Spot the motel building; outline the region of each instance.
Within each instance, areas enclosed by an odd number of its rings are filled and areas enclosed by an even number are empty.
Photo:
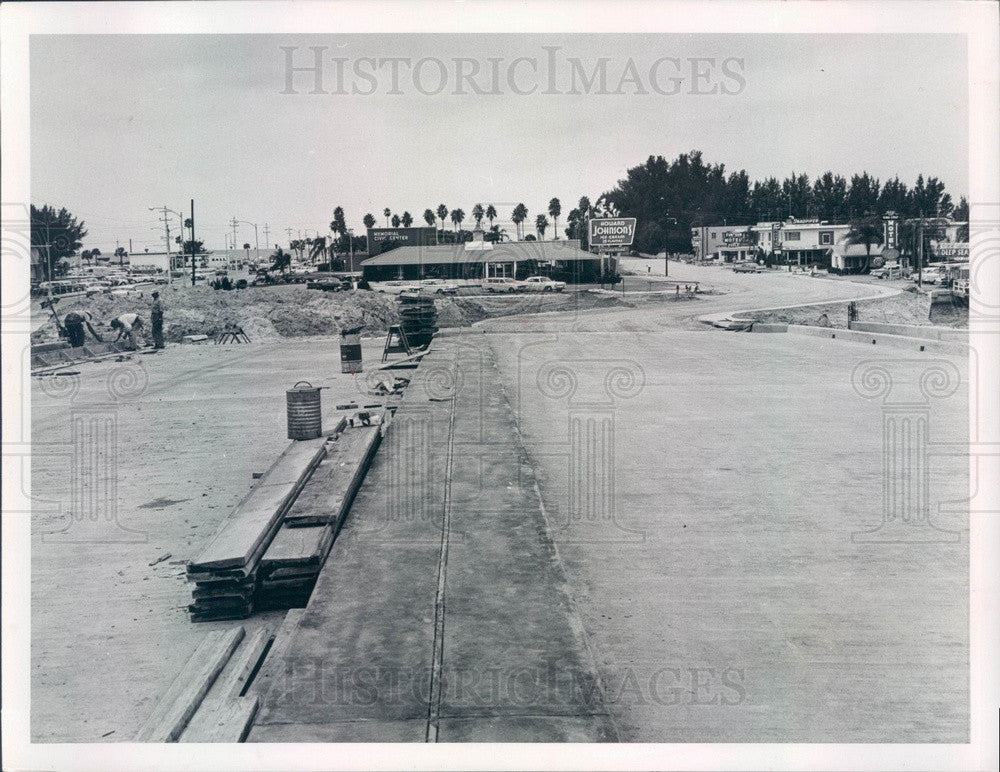
[[[754,259],[756,252],[750,227],[745,225],[724,226],[705,226],[692,228],[692,245],[694,254],[697,260],[718,260],[725,263],[745,261]]]
[[[776,264],[794,266],[812,266],[822,269],[837,268],[835,256],[844,254],[847,238],[850,228],[849,224],[833,224],[816,220],[799,220],[792,218],[783,222],[762,222],[752,227],[757,245],[765,255],[774,252]]]
[[[483,239],[483,231],[473,231],[473,241],[455,244],[408,244],[403,237],[399,246],[391,246],[385,238],[369,241],[386,250],[361,262],[364,280],[372,282],[432,278],[455,280],[480,280],[490,277],[506,277],[522,279],[535,274],[570,283],[588,283],[600,280],[603,256],[582,250],[578,240],[498,242],[488,242]],[[603,261],[608,272],[617,272],[617,260],[604,256]]]

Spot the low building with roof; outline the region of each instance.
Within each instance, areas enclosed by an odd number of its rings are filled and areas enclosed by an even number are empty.
[[[578,240],[497,242],[485,242],[478,231],[472,241],[458,244],[399,246],[364,260],[361,264],[364,279],[368,281],[417,280],[425,278],[460,279],[479,279],[504,276],[521,279],[531,275],[546,275],[553,279],[573,283],[598,282],[603,272],[616,273],[617,261],[613,258],[583,251]]]

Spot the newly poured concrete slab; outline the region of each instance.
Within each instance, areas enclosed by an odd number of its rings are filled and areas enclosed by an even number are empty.
[[[486,334],[542,490],[552,532],[599,667],[607,703],[628,742],[962,742],[968,740],[968,546],[967,365],[963,357],[911,352],[801,336],[667,330],[650,333],[531,332],[531,319],[521,319],[525,334]]]
[[[265,665],[278,675],[248,739],[273,742],[324,741],[608,741],[618,736],[606,712],[579,618],[569,594],[527,459],[487,347],[458,337],[440,341],[419,368],[321,574],[292,642],[282,657]]]

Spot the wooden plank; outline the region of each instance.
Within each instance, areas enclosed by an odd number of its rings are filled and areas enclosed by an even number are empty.
[[[250,686],[246,696],[259,696],[263,700],[275,683],[279,683],[283,676],[284,664],[283,660],[293,639],[305,609],[291,609],[286,614],[276,633],[274,641],[256,678]]]
[[[246,738],[259,707],[259,697],[253,696],[228,702],[204,721],[190,727],[180,738],[179,742],[210,743],[240,743]]]
[[[294,442],[236,508],[198,558],[189,564],[188,571],[193,573],[226,569],[248,569],[255,555],[263,553],[262,544],[272,536],[286,510],[291,504],[312,471],[325,457],[325,438],[301,442]],[[301,471],[294,482],[269,483],[270,474],[277,468],[276,476],[284,476],[287,469],[285,462],[293,458]]]
[[[338,529],[349,508],[351,502],[362,482],[381,439],[380,426],[348,428],[342,435],[285,516],[284,523],[292,527],[328,524]]]
[[[232,701],[241,697],[243,690],[268,644],[271,639],[271,632],[269,628],[259,628],[241,647],[238,653],[213,689],[209,699],[213,699],[217,691],[220,701]]]
[[[260,563],[260,571],[266,575],[270,569],[282,567],[312,565],[322,562],[333,539],[333,530],[329,525],[297,528],[282,527],[277,533],[262,557]]]
[[[174,680],[148,719],[144,722],[135,738],[135,742],[171,742],[177,739],[244,636],[243,627],[225,631],[213,631],[208,634]]]

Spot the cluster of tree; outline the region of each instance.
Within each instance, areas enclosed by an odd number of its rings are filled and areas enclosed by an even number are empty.
[[[782,221],[792,217],[853,224],[879,218],[887,211],[895,211],[902,220],[924,217],[951,217],[959,221],[968,220],[968,205],[963,197],[956,205],[941,179],[920,175],[912,187],[895,177],[883,182],[865,172],[846,177],[827,171],[812,182],[807,174],[794,172],[782,181],[774,177],[751,181],[745,169],[728,173],[724,164],[705,163],[701,152],[695,150],[668,161],[661,156],[650,156],[645,163],[628,169],[625,178],[598,198],[596,209],[599,216],[629,216],[638,218],[637,247],[642,251],[657,251],[664,248],[678,252],[690,252],[690,229],[702,225],[749,225],[764,221]]]
[[[80,221],[64,208],[57,209],[47,204],[38,209],[33,203],[30,207],[30,241],[32,248],[37,249],[42,258],[40,262],[42,280],[49,280],[67,273],[70,267],[69,258],[77,253],[82,245],[82,240],[87,234],[84,221]]]

